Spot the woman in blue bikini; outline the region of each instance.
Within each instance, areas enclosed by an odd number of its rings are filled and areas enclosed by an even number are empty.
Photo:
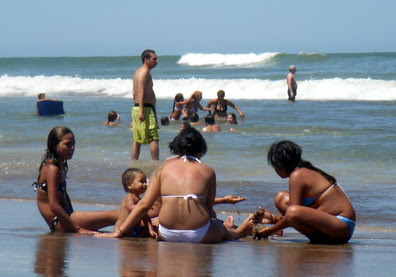
[[[339,185],[334,177],[313,166],[310,162],[301,159],[302,151],[301,147],[290,141],[282,141],[272,144],[267,156],[268,162],[275,170],[281,178],[289,178],[289,191],[280,191],[275,198],[275,205],[283,216],[275,216],[268,213],[264,213],[263,223],[271,223],[275,224],[259,231],[259,237],[266,237],[274,233],[287,227],[292,227],[308,237],[312,243],[347,243],[352,236],[355,226],[355,222],[356,218],[355,211],[348,197]]]
[[[195,129],[190,126],[181,131],[169,145],[171,152],[177,155],[166,160],[150,177],[150,184],[142,199],[138,203],[123,223],[114,233],[95,235],[101,237],[123,237],[128,231],[133,226],[147,213],[157,199],[161,196],[162,204],[159,215],[159,236],[161,240],[176,242],[215,243],[228,239],[236,239],[251,234],[255,223],[255,218],[251,214],[236,230],[232,226],[232,220],[226,220],[224,224],[220,220],[210,217],[214,214],[212,208],[215,202],[216,190],[216,178],[214,170],[201,162],[200,159],[207,151],[206,143],[202,135]]]

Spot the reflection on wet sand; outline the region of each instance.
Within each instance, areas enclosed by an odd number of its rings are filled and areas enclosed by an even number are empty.
[[[165,276],[195,276],[210,275],[213,270],[212,246],[203,244],[175,243],[159,242],[149,239],[124,239],[120,244],[120,261],[119,276],[152,276],[156,275]]]
[[[354,253],[353,248],[350,244],[340,245],[317,245],[301,242],[297,243],[279,242],[275,248],[277,273],[282,276],[295,276],[296,272],[310,272],[310,275],[321,276],[336,276],[341,274],[343,276],[355,276],[353,269],[354,260]]]
[[[68,238],[61,234],[45,234],[40,237],[36,246],[36,259],[34,265],[34,272],[42,276],[64,276],[67,269],[67,263],[65,263],[66,257],[68,251],[69,245]]]

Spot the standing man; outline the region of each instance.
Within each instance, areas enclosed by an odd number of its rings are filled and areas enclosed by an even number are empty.
[[[293,65],[292,64],[289,68],[289,73],[287,76],[288,94],[288,100],[291,101],[295,101],[295,97],[297,94],[297,84],[295,78],[296,67]]]
[[[158,64],[158,58],[155,51],[147,49],[141,54],[142,66],[135,71],[133,81],[133,98],[135,103],[132,109],[133,134],[134,140],[132,147],[132,155],[131,153],[132,160],[138,160],[139,157],[141,144],[149,144],[151,156],[152,160],[159,160],[159,148],[158,141],[159,141],[157,120],[156,117],[156,97],[153,88],[153,83],[150,71]]]

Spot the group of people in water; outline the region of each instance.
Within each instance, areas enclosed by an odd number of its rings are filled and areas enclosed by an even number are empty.
[[[171,121],[176,121],[182,119],[184,124],[186,120],[192,126],[200,125],[199,119],[198,110],[208,111],[208,114],[204,117],[205,127],[201,130],[204,132],[221,132],[221,126],[215,123],[218,120],[224,120],[226,125],[238,124],[237,118],[235,113],[227,113],[228,107],[230,106],[236,110],[241,118],[245,118],[245,115],[238,106],[234,104],[231,100],[225,99],[225,93],[222,89],[217,92],[218,97],[209,101],[206,107],[202,107],[200,103],[202,96],[202,92],[198,91],[193,92],[189,99],[185,100],[182,93],[175,94],[171,115],[161,117],[160,121],[161,125],[165,126],[169,125]],[[230,132],[236,132],[236,128],[230,128]]]
[[[248,216],[240,225],[236,227],[232,215],[224,221],[218,220],[212,206],[222,203],[236,203],[245,199],[237,196],[216,197],[216,175],[213,169],[202,163],[201,159],[207,151],[207,145],[201,133],[192,126],[184,127],[169,145],[170,151],[174,156],[167,159],[152,173],[149,183],[144,172],[136,168],[129,168],[122,174],[122,182],[126,195],[122,201],[120,209],[105,211],[74,211],[66,189],[66,178],[68,170],[68,162],[73,156],[75,148],[75,136],[69,128],[60,126],[52,129],[48,135],[47,148],[40,165],[38,178],[34,184],[38,209],[52,232],[74,232],[102,237],[120,238],[125,236],[138,237],[151,237],[161,240],[175,242],[189,242],[216,243],[224,240],[241,238],[252,234],[253,227],[258,224],[271,224],[257,232],[258,237],[266,237],[288,227],[292,227],[306,236],[314,243],[347,243],[354,231],[356,217],[354,209],[347,196],[334,177],[315,167],[309,162],[302,159],[302,148],[295,143],[286,140],[272,143],[267,156],[268,162],[281,178],[289,178],[289,191],[280,191],[275,197],[275,204],[280,214],[274,215],[263,209]],[[113,233],[99,233],[100,228],[115,225]]]

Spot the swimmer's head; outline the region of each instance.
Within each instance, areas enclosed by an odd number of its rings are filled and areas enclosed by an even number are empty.
[[[290,67],[289,65],[289,71],[292,72],[296,72],[296,66],[295,65],[291,65]]]
[[[175,96],[174,100],[175,102],[179,102],[184,100],[184,97],[182,93],[177,93]]]
[[[190,123],[186,121],[182,123],[181,124],[179,130],[181,131],[185,129],[186,128],[191,127]]]
[[[179,133],[169,145],[170,151],[174,154],[181,156],[186,155],[200,156],[204,155],[207,151],[207,145],[204,138],[199,131],[192,127],[187,127]]]
[[[135,179],[137,175],[143,175],[142,178],[144,175],[144,179],[146,179],[146,177],[143,171],[137,168],[127,168],[123,173],[121,177],[123,187],[125,192],[128,192],[129,190],[129,186],[134,183]]]
[[[170,123],[169,117],[167,116],[163,116],[163,118],[162,116],[160,120],[161,124],[161,125],[166,126],[168,126]]]
[[[199,115],[196,113],[192,113],[191,116],[191,122],[198,122],[199,120]]]
[[[202,92],[200,91],[195,91],[193,94],[193,98],[196,100],[200,101],[202,98]]]
[[[224,90],[219,90],[217,93],[218,98],[224,98],[225,97],[225,93]]]
[[[108,120],[109,122],[113,122],[117,119],[118,115],[117,112],[113,111],[110,111],[108,114]]]
[[[46,97],[45,98],[45,93],[39,93],[37,96],[39,100],[45,99]]]
[[[209,125],[214,125],[215,123],[214,115],[212,114],[208,114],[205,118],[205,123]]]
[[[227,115],[227,123],[230,124],[238,124],[236,115],[235,113],[231,113]]]

